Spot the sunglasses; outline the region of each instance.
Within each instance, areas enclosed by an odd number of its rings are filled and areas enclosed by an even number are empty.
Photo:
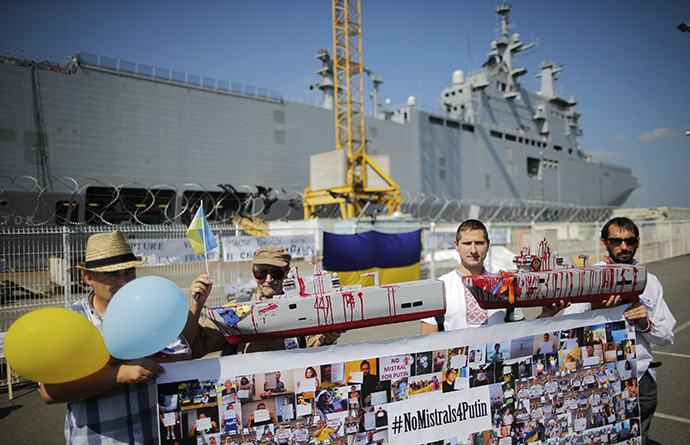
[[[628,247],[634,247],[638,245],[639,241],[639,239],[635,237],[624,238],[626,239],[616,238],[607,238],[606,241],[610,244],[615,247],[620,246],[624,241]]]
[[[285,277],[286,273],[285,269],[279,268],[272,269],[260,268],[256,268],[252,270],[253,276],[257,279],[264,279],[270,274],[272,278],[276,280],[280,280]]]

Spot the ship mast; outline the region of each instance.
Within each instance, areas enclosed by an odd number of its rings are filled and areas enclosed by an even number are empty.
[[[520,40],[520,36],[517,32],[510,37],[509,32],[511,25],[509,21],[509,15],[512,10],[510,3],[502,3],[496,7],[496,12],[501,18],[501,33],[500,37],[492,42],[492,51],[487,54],[494,57],[496,62],[491,71],[491,73],[506,80],[507,86],[506,96],[509,98],[514,97],[517,93],[516,83],[518,77],[524,75],[527,71],[525,67],[516,68],[515,63],[514,54],[525,50],[535,46],[537,42],[526,45]]]

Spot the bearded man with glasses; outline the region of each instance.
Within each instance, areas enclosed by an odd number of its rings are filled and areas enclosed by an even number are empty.
[[[647,442],[650,424],[657,405],[657,389],[655,368],[662,363],[653,362],[650,344],[663,345],[673,344],[676,321],[663,298],[663,288],[657,277],[647,272],[647,284],[643,293],[631,301],[621,300],[620,295],[613,295],[607,300],[595,303],[577,303],[564,310],[564,314],[580,313],[595,309],[611,307],[621,304],[631,304],[623,314],[630,324],[634,325],[636,332],[637,377],[639,382],[639,402],[643,445]],[[601,246],[609,252],[605,260],[594,266],[609,264],[633,264],[637,262],[634,257],[639,245],[639,229],[631,219],[620,217],[608,221],[601,230]]]
[[[252,297],[252,301],[271,299],[283,293],[283,282],[290,269],[291,255],[284,249],[272,246],[264,246],[255,251],[252,264],[252,274],[257,284],[257,290]],[[237,353],[241,353],[314,347],[334,344],[341,334],[340,332],[297,337],[253,342],[237,345]],[[206,319],[198,325],[194,324],[195,332],[189,332],[185,329],[185,334],[192,348],[192,354],[194,358],[202,357],[209,353],[225,349],[229,344],[212,321]],[[192,303],[190,310],[198,319],[208,294],[208,293]],[[192,324],[188,323],[188,327]]]

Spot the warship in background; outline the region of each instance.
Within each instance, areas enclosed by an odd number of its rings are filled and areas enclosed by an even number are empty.
[[[0,59],[0,148],[4,160],[0,165],[0,224],[131,223],[188,222],[199,199],[211,200],[209,221],[228,222],[241,213],[257,214],[257,204],[266,220],[302,218],[301,196],[310,181],[309,158],[335,146],[334,112],[329,108],[329,60],[320,50],[322,82],[318,86],[325,94],[324,107],[292,102],[277,92],[79,52],[68,63],[32,62],[12,56]],[[522,43],[519,34],[509,34],[511,6],[505,3],[495,8],[502,26],[481,71],[466,74],[458,70],[452,73],[452,83],[441,91],[442,111],[423,111],[411,97],[406,106],[382,113],[376,101],[374,116],[366,118],[367,152],[390,161],[379,165],[399,184],[403,192],[403,209],[415,215],[414,207],[445,203],[438,216],[447,219],[463,219],[470,208],[479,219],[594,220],[624,203],[640,183],[629,168],[593,161],[581,149],[576,101],[558,94],[555,83],[562,68],[547,60],[540,65],[541,90],[532,92],[517,81],[527,70],[516,65],[515,55],[535,45]],[[530,208],[529,215],[516,210]]]

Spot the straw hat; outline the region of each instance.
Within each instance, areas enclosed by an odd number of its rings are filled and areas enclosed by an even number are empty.
[[[95,234],[88,238],[86,253],[86,262],[78,265],[79,269],[95,272],[110,272],[122,270],[134,267],[143,264],[146,260],[145,256],[136,257],[133,253],[130,245],[124,234],[118,230],[112,232]]]
[[[273,246],[264,246],[254,252],[253,264],[270,265],[280,267],[285,267],[290,266],[291,256],[287,250]]]

